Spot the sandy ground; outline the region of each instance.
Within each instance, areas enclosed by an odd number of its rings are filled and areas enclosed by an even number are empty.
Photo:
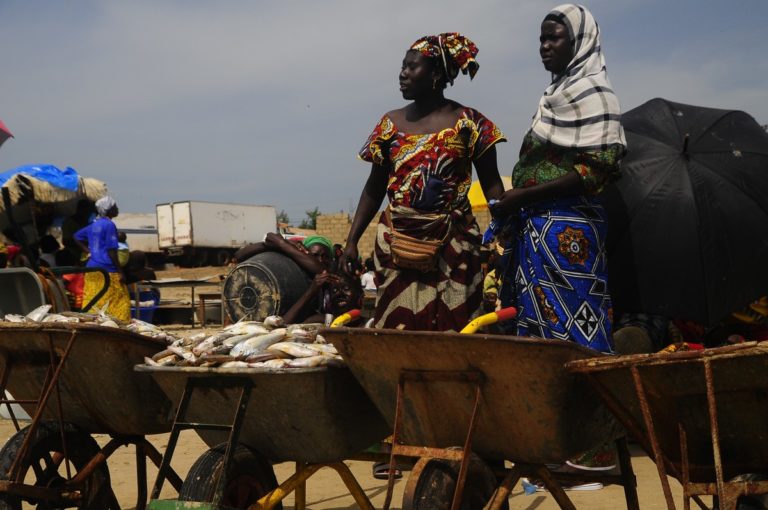
[[[337,510],[358,508],[333,469],[323,469],[310,478],[307,485],[307,509]],[[134,451],[128,448],[120,448],[108,461],[112,485],[122,508],[132,510],[135,506],[137,496]],[[633,467],[636,473],[641,509],[652,510],[666,508],[655,466],[639,449],[633,448]],[[585,492],[568,492],[577,509],[588,508],[594,510],[609,510],[625,508],[623,489],[618,486],[609,486],[601,490]],[[183,477],[194,462],[207,448],[194,432],[187,431],[182,434],[173,461],[173,468]],[[371,463],[348,460],[347,464],[376,508],[382,508],[386,488],[385,481],[376,480],[371,475]],[[509,501],[511,510],[554,510],[558,508],[552,497],[547,493],[524,494],[520,488],[516,487]],[[282,463],[274,466],[278,481],[282,482],[295,472],[293,463]],[[392,508],[401,509],[402,492],[408,476],[396,482]],[[10,420],[0,420],[0,441],[4,442],[15,432]],[[163,453],[167,444],[168,433],[149,437],[150,442]],[[161,495],[161,499],[175,499],[176,493],[167,482]],[[682,507],[680,485],[672,479],[672,487],[676,503]],[[149,492],[157,472],[151,464],[148,468]],[[294,509],[294,498],[291,494],[284,502],[284,509]],[[101,444],[105,444],[109,437],[97,435],[96,439]]]
[[[323,469],[310,478],[307,485],[307,507],[311,509],[339,510],[358,508],[334,470]],[[108,461],[113,489],[123,509],[135,508],[137,494],[134,450],[122,447]],[[641,508],[650,510],[666,508],[655,466],[639,449],[633,448],[633,464],[638,482],[638,489]],[[568,492],[577,508],[588,508],[596,510],[609,510],[626,507],[622,487],[610,486],[601,490],[586,492]],[[173,459],[173,467],[183,479],[193,462],[208,448],[193,431],[187,431],[182,434]],[[348,461],[348,465],[376,508],[383,507],[386,487],[385,481],[376,480],[371,475],[371,464],[366,462]],[[558,508],[551,496],[547,493],[524,494],[518,485],[510,498],[510,509],[545,510]],[[219,274],[226,275],[228,268],[203,267],[190,269],[170,268],[158,272],[158,278],[169,278],[173,277],[196,278]],[[190,294],[188,289],[163,289],[163,298],[189,303]],[[295,467],[292,463],[284,463],[273,466],[278,480],[282,482],[294,473]],[[408,476],[396,482],[392,508],[401,508],[402,493]],[[14,432],[11,421],[0,419],[0,444],[4,443]],[[168,433],[147,438],[161,453],[165,451],[168,440]],[[161,495],[161,499],[175,499],[176,493],[167,481]],[[188,326],[171,326],[167,328],[185,336],[195,331]],[[151,489],[157,471],[151,463],[148,467],[148,493]],[[681,505],[681,493],[679,484],[672,479],[672,486],[677,504]],[[284,508],[294,508],[294,498],[291,494],[284,502]],[[106,436],[96,436],[97,441],[103,445],[110,439]],[[221,326],[209,325],[205,330],[215,330]]]

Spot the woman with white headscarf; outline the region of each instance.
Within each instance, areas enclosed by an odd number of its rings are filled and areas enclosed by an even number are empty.
[[[603,352],[612,352],[612,307],[608,288],[605,246],[607,222],[604,210],[596,196],[606,183],[618,177],[620,160],[626,145],[620,121],[620,107],[607,76],[597,25],[591,13],[582,6],[566,3],[548,13],[541,25],[540,54],[545,68],[552,73],[552,81],[541,98],[530,129],[525,137],[512,175],[513,189],[506,191],[491,210],[499,222],[506,217],[508,244],[505,253],[505,271],[501,292],[502,305],[518,307],[518,316],[513,332],[517,335],[569,340]]]
[[[503,234],[509,240],[501,263],[504,268],[501,292],[502,306],[517,306],[518,316],[511,332],[518,335],[573,341],[602,352],[612,352],[612,307],[608,286],[605,246],[607,227],[605,211],[596,196],[608,182],[618,177],[620,160],[626,148],[618,100],[607,77],[597,24],[589,11],[581,5],[565,4],[550,11],[542,22],[539,49],[544,68],[552,73],[552,81],[541,98],[530,129],[524,139],[512,177],[513,189],[506,191],[491,209],[497,223],[506,224]],[[567,462],[571,467],[595,470],[610,469],[614,461],[612,448],[602,447]],[[579,488],[601,488],[600,484],[588,484]]]
[[[91,224],[74,233],[74,239],[83,251],[90,255],[86,266],[102,268],[109,274],[109,285],[106,293],[92,307],[103,309],[111,316],[124,321],[130,320],[130,301],[128,291],[118,257],[118,234],[117,229],[112,219],[117,216],[119,212],[117,204],[112,197],[107,196],[98,200],[95,204],[98,216]],[[101,289],[104,283],[101,273],[91,272],[85,274],[85,280],[83,292],[83,305],[86,306]]]

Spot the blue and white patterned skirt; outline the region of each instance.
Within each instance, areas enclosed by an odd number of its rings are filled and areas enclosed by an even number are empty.
[[[505,325],[507,332],[521,336],[569,340],[602,352],[613,353],[612,334],[612,304],[608,289],[608,276],[605,246],[607,227],[605,210],[596,198],[581,196],[537,204],[523,209],[507,231],[510,238],[501,261],[504,270],[500,295],[502,306],[515,306],[518,310],[518,318]]]

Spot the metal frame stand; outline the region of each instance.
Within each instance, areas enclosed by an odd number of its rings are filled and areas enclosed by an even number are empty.
[[[217,487],[213,502],[214,507],[220,505],[223,498],[226,485],[226,474],[229,468],[232,454],[238,443],[242,424],[249,401],[253,385],[249,378],[235,378],[224,380],[213,380],[190,377],[187,381],[174,421],[165,453],[160,464],[156,480],[151,493],[151,500],[158,500],[162,487],[170,469],[170,463],[182,430],[230,430],[222,463],[222,470],[221,475],[217,483]],[[186,414],[194,391],[199,388],[207,389],[240,388],[240,395],[232,423],[209,423],[187,422]]]
[[[480,371],[446,371],[402,370],[398,383],[387,487],[386,497],[383,509],[389,510],[394,484],[395,456],[431,458],[460,462],[459,470],[451,506],[451,510],[460,509],[468,472],[473,436],[476,428],[485,377]],[[399,444],[403,406],[406,384],[438,382],[447,381],[469,384],[474,388],[475,395],[472,412],[462,450]],[[499,510],[507,499],[513,488],[522,477],[527,476],[540,478],[562,510],[576,510],[574,506],[561,486],[561,482],[580,483],[597,481],[608,484],[618,484],[624,487],[626,503],[629,510],[639,510],[639,504],[636,488],[636,482],[625,437],[617,440],[621,472],[619,475],[571,474],[554,474],[545,465],[515,462],[513,467],[507,471],[502,481],[484,508],[491,510]]]
[[[23,358],[17,360],[7,354],[5,369],[0,376],[0,405],[6,405],[17,433],[21,428],[12,409],[12,404],[35,404],[36,408],[25,437],[16,457],[8,470],[7,479],[0,481],[0,493],[7,493],[35,501],[43,501],[55,504],[70,504],[79,500],[82,496],[81,491],[87,479],[121,446],[134,445],[136,449],[137,469],[137,486],[138,498],[135,508],[139,510],[145,510],[147,498],[146,458],[149,458],[156,466],[160,467],[161,455],[143,436],[111,436],[109,443],[90,459],[86,465],[75,473],[71,473],[65,430],[65,419],[61,401],[59,381],[66,362],[76,341],[78,332],[74,329],[62,353],[58,355],[54,346],[52,336],[48,335],[48,356],[37,353],[26,353]],[[42,421],[43,414],[51,398],[55,393],[56,399],[56,417],[61,434],[62,454],[50,459],[52,464],[58,466],[63,462],[66,470],[66,481],[62,486],[55,488],[40,487],[23,483],[24,473],[22,469],[27,462],[31,443]],[[5,390],[15,363],[22,363],[27,366],[47,367],[40,397],[36,400],[5,399]],[[121,510],[117,500],[110,487],[110,501],[108,510]],[[174,487],[181,489],[181,478],[173,471],[169,476]]]
[[[679,469],[665,456],[662,451],[641,372],[640,367],[636,365],[629,366],[635,391],[643,418],[643,425],[639,424],[625,408],[597,378],[587,371],[582,372],[588,379],[607,406],[655,462],[668,509],[676,510],[668,478],[668,473],[679,480],[683,489],[683,509],[690,510],[692,499],[701,510],[710,509],[699,496],[710,495],[714,497],[720,510],[736,510],[738,497],[742,496],[768,493],[768,481],[749,481],[729,482],[724,479],[714,381],[710,359],[704,358],[701,362],[704,375],[716,481],[712,483],[695,483],[690,481],[690,462],[688,456],[688,447],[687,434],[683,425],[678,422],[678,434],[681,451],[681,465]],[[643,433],[642,425],[648,433]]]
[[[156,481],[151,494],[150,510],[188,509],[213,510],[226,510],[222,504],[226,482],[226,474],[228,470],[232,453],[238,445],[241,426],[248,406],[253,384],[249,378],[201,378],[189,377],[177,411],[168,444],[160,465]],[[158,500],[181,430],[189,429],[212,430],[230,430],[224,457],[222,461],[223,467],[213,502],[186,502],[167,500]],[[271,510],[291,493],[295,493],[295,510],[306,510],[306,480],[325,467],[335,470],[340,477],[361,510],[374,510],[373,506],[347,465],[343,461],[333,462],[316,464],[296,462],[296,472],[276,488],[265,495],[249,507],[249,510]],[[186,422],[186,415],[193,392],[199,388],[215,389],[230,388],[239,388],[241,392],[232,424],[214,424]]]
[[[402,370],[399,377],[393,429],[386,497],[383,509],[388,510],[390,506],[394,487],[395,464],[397,456],[433,458],[461,462],[452,501],[451,510],[459,510],[467,475],[472,444],[482,392],[482,387],[485,381],[484,375],[477,371],[438,371],[416,370]],[[438,381],[448,381],[464,383],[474,386],[475,390],[475,397],[473,409],[464,444],[461,450],[399,444],[401,419],[406,383],[426,383]]]

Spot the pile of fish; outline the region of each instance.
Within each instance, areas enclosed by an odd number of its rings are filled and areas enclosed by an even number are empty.
[[[338,366],[344,364],[333,345],[327,343],[318,332],[323,324],[297,324],[287,325],[280,316],[269,316],[261,322],[251,321],[241,321],[212,334],[203,332],[184,338],[180,338],[153,325],[134,318],[127,323],[114,319],[101,311],[95,314],[73,312],[49,313],[52,305],[42,305],[26,315],[6,314],[1,320],[17,323],[83,323],[123,329],[152,338],[166,340],[168,348],[145,360],[145,364],[156,366],[189,366],[222,367],[300,368],[326,366]]]
[[[197,366],[231,368],[299,368],[343,365],[343,361],[333,345],[327,344],[324,338],[318,332],[322,324],[300,324],[286,325],[280,316],[269,316],[263,322],[249,321],[242,321],[227,327],[215,334],[200,333],[172,342],[167,349],[150,358],[145,358],[145,364],[157,366]]]
[[[132,319],[127,323],[115,319],[102,311],[92,314],[68,311],[57,313],[48,313],[53,305],[47,304],[38,307],[26,315],[12,314],[6,314],[1,320],[13,323],[76,323],[97,325],[107,327],[123,329],[146,336],[167,341],[169,343],[176,342],[178,338],[152,324],[136,319]]]

